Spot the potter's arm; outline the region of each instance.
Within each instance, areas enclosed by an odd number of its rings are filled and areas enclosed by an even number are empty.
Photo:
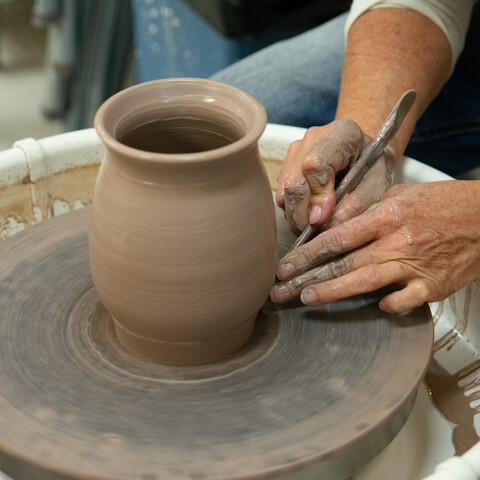
[[[365,133],[373,136],[380,127],[392,107],[403,92],[411,88],[417,90],[417,100],[391,144],[394,148],[397,157],[401,156],[413,131],[416,121],[438,93],[449,76],[452,60],[451,47],[445,34],[434,22],[422,14],[412,10],[397,8],[385,8],[366,12],[358,18],[349,30],[342,84],[336,118],[349,118],[357,122]]]
[[[308,130],[303,140],[293,143],[286,156],[277,194],[277,203],[285,209],[292,232],[301,232],[308,222],[319,225],[329,220],[335,205],[334,187],[336,174],[354,161],[372,136],[377,132],[400,96],[409,88],[417,90],[417,101],[391,143],[397,159],[401,156],[413,131],[416,122],[447,80],[453,64],[452,46],[445,32],[429,18],[420,12],[403,8],[381,8],[367,11],[355,20],[349,29],[342,82],[336,117],[355,121],[361,127],[357,129],[335,123],[321,127],[314,127]],[[363,212],[372,204],[378,202],[391,184],[391,160],[388,152],[379,159],[369,175],[352,194],[346,198],[330,220],[341,223]]]
[[[282,282],[273,288],[270,296],[274,302],[285,302],[301,293],[303,302],[309,305],[318,305],[345,297],[375,290],[389,284],[397,284],[404,288],[385,297],[379,306],[388,312],[400,312],[429,301],[439,301],[480,276],[480,234],[476,219],[480,213],[480,182],[441,182],[429,184],[403,185],[388,189],[388,159],[380,157],[376,164],[376,178],[369,182],[365,179],[351,196],[346,198],[332,216],[340,225],[330,222],[332,228],[280,260],[277,276]],[[443,30],[425,15],[416,11],[396,8],[386,8],[366,12],[355,20],[349,31],[337,117],[355,121],[360,128],[349,128],[349,136],[341,139],[339,123],[309,129],[303,140],[291,146],[285,160],[286,166],[277,195],[277,202],[284,205],[291,224],[297,222],[297,231],[310,212],[310,222],[320,224],[327,220],[333,209],[335,175],[349,164],[349,157],[356,157],[363,134],[374,135],[402,93],[411,88],[417,90],[417,101],[392,143],[397,158],[403,153],[417,120],[446,82],[453,64],[451,43]],[[378,185],[377,177],[385,187],[369,197]],[[311,218],[315,209],[321,210],[321,217]],[[452,276],[454,265],[458,265],[459,276]],[[376,208],[360,215],[374,202]],[[346,253],[332,262],[327,260]],[[350,208],[343,207],[348,200]]]

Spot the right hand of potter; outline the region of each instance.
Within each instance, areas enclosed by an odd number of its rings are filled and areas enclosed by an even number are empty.
[[[371,138],[363,132],[355,122],[347,119],[341,119],[321,127],[310,127],[302,139],[292,143],[288,149],[280,177],[276,195],[276,202],[285,212],[291,232],[298,234],[310,223],[319,226],[328,220],[327,227],[339,224],[366,211],[372,204],[377,203],[392,184],[393,176],[394,152],[389,146],[378,160],[374,163],[356,189],[345,197],[331,217],[335,204],[335,187],[336,181],[352,163],[356,161]]]

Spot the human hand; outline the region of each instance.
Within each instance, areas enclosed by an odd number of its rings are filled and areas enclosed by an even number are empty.
[[[384,297],[380,302],[380,309],[393,313],[405,311],[427,302],[442,300],[480,276],[480,181],[449,181],[395,186],[388,190],[384,200],[364,213],[319,235],[308,243],[289,253],[280,261],[277,274],[282,283],[275,285],[271,292],[271,299],[277,303],[283,303],[301,294],[302,302],[308,305],[319,305],[354,295],[373,291],[390,284],[399,284],[402,288]]]
[[[393,150],[388,148],[371,167],[356,189],[347,195],[331,217],[335,204],[335,182],[339,174],[356,161],[371,138],[363,132],[355,122],[347,119],[340,119],[322,127],[313,127],[307,130],[303,139],[293,142],[289,147],[282,170],[276,195],[276,203],[284,209],[289,226],[292,232],[299,234],[309,223],[319,225],[328,221],[327,228],[347,220],[365,211],[371,205],[379,201],[392,183],[394,158]]]

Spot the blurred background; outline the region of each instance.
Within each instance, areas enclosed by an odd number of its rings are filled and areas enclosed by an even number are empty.
[[[348,9],[351,0],[183,0],[0,0],[0,150],[10,148],[14,141],[26,137],[40,138],[58,133],[92,126],[95,112],[105,99],[127,86],[154,79],[184,76],[207,77],[243,57],[278,40],[285,39],[318,25]]]

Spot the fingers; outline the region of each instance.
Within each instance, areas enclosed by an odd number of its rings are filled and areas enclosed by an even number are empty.
[[[276,194],[276,202],[279,207],[284,209],[290,230],[298,235],[308,224],[308,217],[310,206],[310,188],[301,168],[301,165],[297,158],[302,155],[298,152],[302,149],[301,141],[296,141],[290,145],[285,159]]]
[[[378,245],[377,241],[364,247],[339,257],[335,258],[331,261],[293,277],[283,282],[274,285],[271,291],[271,297],[274,302],[279,303],[283,303],[297,297],[303,289],[309,286],[341,277],[350,273],[353,271],[371,264],[380,264],[384,262],[392,262],[398,258],[388,250]],[[404,273],[409,268],[409,264],[405,263]]]
[[[322,148],[323,144],[318,144],[307,156],[303,162],[302,169],[311,191],[311,198],[309,208],[308,221],[314,225],[320,225],[326,221],[335,207],[335,194],[334,189],[336,172],[334,168],[327,164],[323,164],[323,159],[318,150]]]
[[[289,184],[294,184],[299,177],[303,176],[301,167],[297,161],[297,157],[301,148],[301,141],[298,140],[291,143],[288,148],[279,179],[275,198],[278,206],[284,209],[285,205],[285,187]]]
[[[293,185],[289,183],[285,186],[284,193],[284,207],[290,230],[295,233],[300,233],[307,226],[310,207],[310,189],[306,179],[302,176],[297,178],[297,179]]]
[[[360,128],[355,122],[345,119],[334,121],[335,128],[328,136],[316,142],[307,153],[302,163],[302,171],[309,184],[311,191],[311,206],[309,220],[311,224],[319,225],[325,222],[331,214],[335,205],[335,180],[337,173],[346,168],[349,164],[357,159],[364,145],[364,137]]]
[[[323,283],[310,286],[304,289],[301,294],[301,300],[305,305],[316,306],[335,301],[350,296],[371,292],[390,284],[400,282],[404,282],[409,273],[408,269],[401,263],[397,262],[388,262],[380,265],[371,264],[361,268],[341,277]]]
[[[371,252],[365,255],[352,254],[335,260],[273,287],[270,296],[275,303],[284,303],[300,295],[303,303],[312,306],[317,306],[343,298],[373,291],[393,283],[402,284],[409,282],[405,288],[385,296],[379,303],[379,307],[387,313],[400,313],[420,306],[427,302],[437,300],[437,289],[434,281],[426,278],[412,280],[412,267],[402,262],[392,261],[378,264],[370,263],[373,259]]]
[[[422,305],[427,302],[433,300],[435,295],[435,289],[433,284],[430,280],[424,279],[420,279],[410,283],[404,288],[386,296],[379,302],[379,307],[386,312],[391,313],[400,313]]]
[[[286,282],[275,285],[272,289],[270,295],[271,299],[276,303],[284,303],[298,296],[305,287],[339,277],[346,274],[355,268],[352,255],[341,258],[304,273]]]
[[[351,120],[341,119],[323,127],[313,127],[308,129],[303,139],[292,143],[289,148],[285,159],[276,195],[277,204],[285,210],[289,224],[291,230],[297,233],[303,230],[309,222],[315,224],[322,224],[331,214],[335,205],[334,185],[336,174],[345,168],[358,157],[364,146],[364,136],[359,126]]]
[[[380,215],[376,211],[356,217],[348,222],[331,229],[319,235],[309,242],[287,254],[280,261],[277,270],[277,277],[281,280],[287,280],[299,275],[324,262],[338,255],[349,251],[366,244],[378,238],[383,230],[383,222]]]

